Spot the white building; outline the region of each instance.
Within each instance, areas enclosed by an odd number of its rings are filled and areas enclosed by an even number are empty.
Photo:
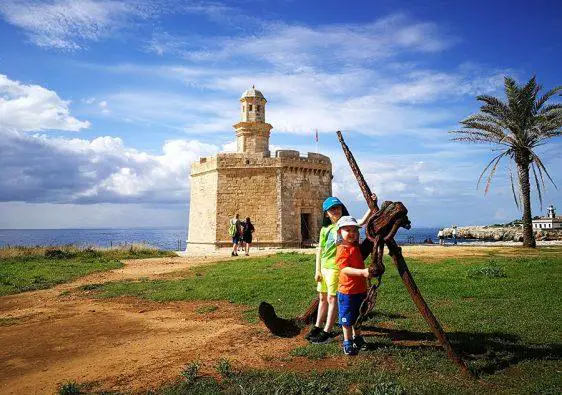
[[[533,229],[562,229],[562,217],[556,217],[555,207],[551,205],[547,208],[548,212],[546,217],[541,217],[538,219],[533,219],[532,222]]]

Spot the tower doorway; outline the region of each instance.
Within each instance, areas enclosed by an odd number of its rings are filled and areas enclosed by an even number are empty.
[[[301,246],[305,247],[310,245],[312,241],[311,238],[311,214],[307,213],[301,213],[301,219],[300,223],[301,231]]]

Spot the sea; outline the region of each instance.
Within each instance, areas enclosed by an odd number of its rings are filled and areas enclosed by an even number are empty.
[[[21,245],[26,246],[62,246],[67,245],[108,247],[119,246],[141,243],[153,246],[163,250],[179,251],[186,250],[187,228],[97,228],[95,229],[0,229],[0,247]],[[421,244],[427,239],[431,239],[434,243],[438,243],[437,236],[438,228],[428,228],[420,227],[408,230],[400,229],[397,234],[395,240],[400,244]]]

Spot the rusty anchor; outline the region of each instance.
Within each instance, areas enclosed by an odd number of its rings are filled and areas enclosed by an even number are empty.
[[[370,287],[367,296],[360,309],[360,315],[355,325],[360,326],[366,315],[374,309],[378,288],[385,270],[383,259],[385,244],[404,284],[414,303],[450,359],[459,367],[461,371],[469,376],[473,376],[465,363],[456,353],[450,343],[447,336],[439,322],[432,312],[422,296],[408,268],[401,249],[394,239],[397,231],[401,228],[410,229],[411,224],[407,216],[408,211],[402,203],[385,201],[379,209],[377,196],[371,192],[352,154],[343,138],[342,133],[338,130],[337,135],[345,155],[358,183],[364,197],[372,213],[367,222],[366,229],[367,238],[361,245],[361,251],[364,259],[371,255],[371,262],[369,270],[375,281]],[[262,302],[258,308],[259,317],[269,330],[275,335],[285,337],[292,337],[298,335],[302,327],[313,322],[317,312],[319,299],[315,298],[302,316],[290,319],[284,319],[277,316],[273,307],[268,303]]]

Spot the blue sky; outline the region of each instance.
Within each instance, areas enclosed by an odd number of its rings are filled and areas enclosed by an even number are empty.
[[[502,95],[503,75],[509,75],[523,83],[534,73],[545,89],[560,85],[562,7],[555,1],[492,1],[454,2],[372,1],[345,3],[338,1],[213,1],[79,0],[23,1],[3,0],[0,9],[0,228],[118,227],[141,226],[187,226],[190,163],[200,157],[234,149],[233,124],[238,121],[238,98],[253,83],[268,99],[266,118],[272,124],[271,149],[288,148],[315,152],[314,129],[320,131],[319,151],[330,156],[334,167],[334,193],[344,199],[355,215],[366,208],[336,139],[335,130],[342,130],[373,190],[384,200],[401,200],[408,206],[413,224],[419,226],[466,225],[508,221],[520,217],[505,176],[510,164],[505,162],[487,195],[475,185],[481,170],[493,154],[489,146],[454,144],[446,132],[457,128],[459,121],[478,110],[477,94]],[[562,143],[558,137],[539,150],[556,183],[562,187]],[[562,192],[547,184],[543,203],[562,206]],[[539,202],[534,199],[533,215],[540,214]]]

